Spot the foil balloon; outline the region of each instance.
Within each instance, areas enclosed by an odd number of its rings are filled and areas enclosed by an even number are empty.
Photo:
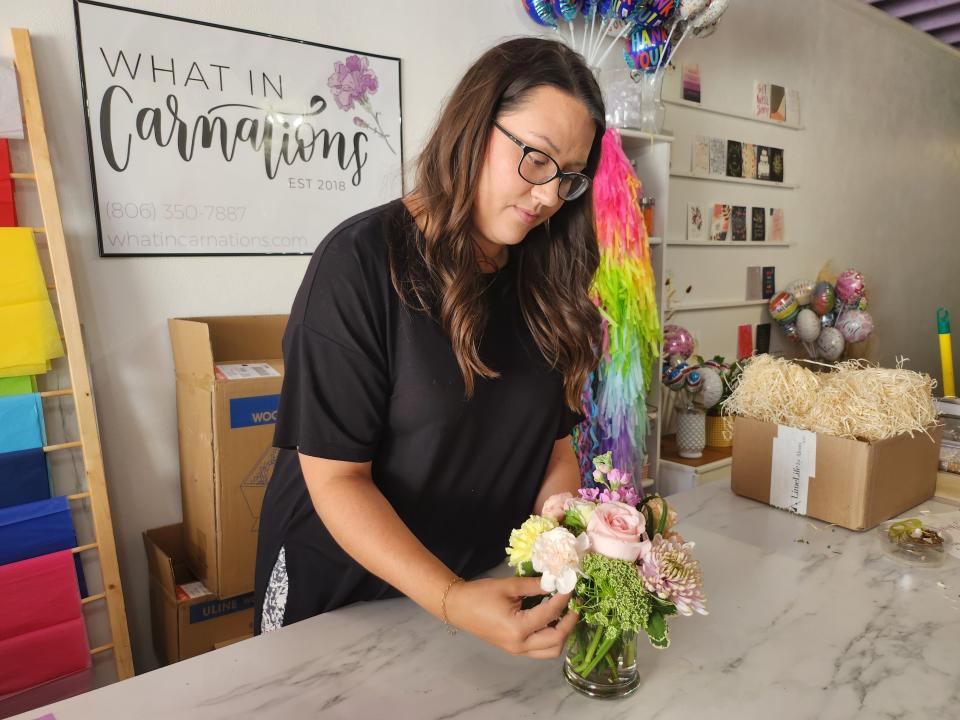
[[[611,4],[610,11],[613,17],[622,20],[630,19],[643,4],[642,0],[613,0]],[[558,0],[554,0],[556,3]]]
[[[598,7],[598,0],[582,0],[580,6],[580,10],[583,16],[588,18],[592,17],[597,13]]]
[[[521,0],[521,3],[528,16],[538,24],[547,27],[556,27],[556,21],[551,4],[551,0]]]
[[[780,292],[773,297],[769,302],[768,307],[771,317],[776,321],[781,324],[793,321],[799,313],[799,307],[796,299],[790,292]]]
[[[691,27],[695,30],[712,26],[717,24],[729,5],[729,0],[712,0],[709,4],[700,14],[695,16],[691,21]]]
[[[865,293],[865,281],[863,275],[856,270],[850,269],[840,274],[837,279],[835,290],[837,299],[842,303],[846,305],[855,305]]]
[[[730,368],[725,364],[712,359],[707,360],[703,363],[703,367],[712,369],[719,373],[727,371]]]
[[[845,344],[843,336],[837,328],[829,327],[823,329],[819,337],[816,342],[816,348],[819,355],[823,358],[830,361],[835,361],[839,359],[843,352]]]
[[[796,322],[799,339],[804,342],[809,343],[813,342],[819,337],[821,330],[820,318],[809,308],[805,308],[800,311],[796,318]]]
[[[829,313],[834,309],[836,302],[836,298],[833,286],[829,282],[821,281],[816,284],[813,289],[810,302],[811,307],[818,315],[823,316]]]
[[[805,280],[795,280],[786,286],[785,291],[793,294],[800,306],[810,305],[812,292],[814,286],[812,282]]]
[[[790,340],[796,342],[800,340],[798,329],[796,323],[791,321],[792,322],[783,322],[779,324],[786,337]]]
[[[865,296],[860,298],[856,305],[856,309],[862,310],[864,311],[868,309],[868,301]]]
[[[835,325],[836,317],[836,313],[830,312],[820,317],[821,328],[832,327]]]
[[[870,314],[864,311],[856,309],[846,311],[837,318],[836,327],[840,332],[848,343],[857,343],[866,340],[872,332],[874,328],[874,322]]]
[[[561,18],[568,22],[572,21],[577,15],[580,3],[578,0],[551,0],[551,4],[553,13],[556,18]]]
[[[692,336],[686,329],[676,325],[667,325],[664,329],[664,334],[663,351],[665,356],[670,357],[678,357],[685,360],[691,356],[694,350],[694,341]]]
[[[693,35],[699,39],[703,39],[709,37],[715,33],[718,25],[718,23],[712,23],[714,24],[693,28]]]
[[[700,369],[703,385],[700,398],[700,402],[704,409],[708,410],[718,403],[722,395],[723,389],[723,382],[717,370],[712,367],[705,366]]]
[[[627,64],[631,69],[646,72],[652,72],[656,69],[661,58],[667,51],[667,32],[661,27],[642,26],[637,28],[626,38],[625,45],[624,58]]]
[[[709,3],[709,0],[679,0],[679,13],[682,20],[687,21],[693,16],[697,15],[706,8]]]
[[[600,17],[605,18],[609,18],[613,0],[599,0],[597,4],[597,13]]]
[[[685,386],[686,380],[684,369],[679,366],[665,368],[664,375],[664,383],[671,391],[679,391]]]
[[[700,369],[696,368],[687,373],[686,382],[687,389],[695,393],[701,391],[703,384],[703,377]]]
[[[642,4],[642,9],[638,12],[638,16],[643,14],[647,19],[645,24],[662,24],[670,18],[675,9],[675,0],[645,0]]]

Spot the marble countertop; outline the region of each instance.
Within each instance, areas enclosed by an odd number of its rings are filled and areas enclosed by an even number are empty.
[[[914,569],[885,557],[873,532],[855,533],[787,513],[732,494],[727,483],[718,481],[672,497],[685,536],[697,543],[696,553],[704,570],[710,616],[671,619],[672,647],[658,652],[642,641],[637,655],[644,685],[634,697],[617,701],[590,700],[570,690],[561,676],[561,662],[513,658],[464,633],[449,635],[438,622],[406,599],[355,605],[20,716],[33,719],[49,712],[58,720],[144,719],[289,718],[590,718],[738,718],[960,718],[960,570]],[[920,507],[936,513],[956,510],[954,506],[931,500]]]

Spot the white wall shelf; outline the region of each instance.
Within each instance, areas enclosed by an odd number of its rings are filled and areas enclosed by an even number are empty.
[[[713,108],[689,101],[677,99],[663,99],[664,103],[676,106],[739,119],[771,125],[782,128],[796,131],[805,130],[804,126],[738,113]]]
[[[708,463],[701,465],[695,467],[695,470],[701,473],[709,472],[718,469],[732,466],[732,457],[727,457]],[[661,463],[667,463],[673,466],[690,468],[691,466],[671,460],[665,459],[661,459]]]
[[[719,301],[696,303],[679,303],[674,305],[667,309],[667,313],[733,308],[755,306],[766,306],[770,300],[761,299],[759,300],[741,300]]]
[[[754,249],[791,247],[794,244],[790,242],[746,241],[684,241],[668,241],[665,243],[670,246],[692,246],[715,247],[754,248]]]
[[[659,143],[672,143],[674,139],[673,134],[652,134],[638,129],[626,128],[615,128],[620,134],[623,139],[627,141],[640,141],[652,144]]]
[[[733,183],[760,186],[769,187],[779,189],[795,189],[799,187],[797,184],[782,182],[778,182],[745,178],[739,178],[715,175],[701,175],[683,171],[671,171],[669,176],[697,180]]]
[[[663,244],[662,238],[656,237],[652,237],[652,236],[648,238],[648,243],[650,246],[654,246]],[[671,242],[667,244],[672,244]]]

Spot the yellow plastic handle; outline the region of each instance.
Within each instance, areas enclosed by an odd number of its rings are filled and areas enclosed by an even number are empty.
[[[956,392],[954,378],[951,337],[950,334],[939,334],[941,362],[943,381],[943,393],[945,397],[956,397]]]

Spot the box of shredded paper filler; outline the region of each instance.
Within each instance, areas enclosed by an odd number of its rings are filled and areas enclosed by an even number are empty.
[[[733,492],[783,509],[855,530],[868,529],[933,497],[936,486],[939,442],[943,427],[933,426],[925,433],[905,434],[882,441],[868,442],[807,431],[744,417],[735,418],[731,484]]]

